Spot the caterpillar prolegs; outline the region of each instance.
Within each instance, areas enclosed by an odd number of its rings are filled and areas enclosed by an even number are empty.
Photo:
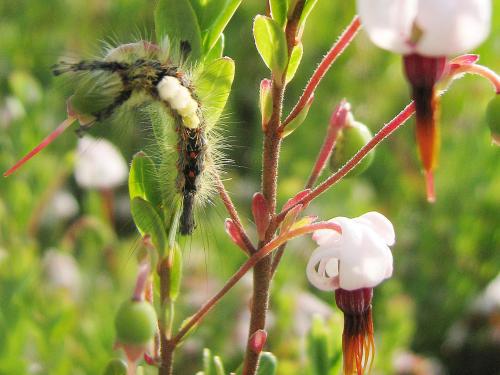
[[[210,190],[210,186],[202,187],[202,180],[210,177],[219,154],[216,145],[208,144],[215,139],[212,132],[213,126],[218,120],[227,99],[234,74],[234,65],[231,59],[221,58],[190,68],[183,69],[171,49],[157,46],[148,42],[143,41],[122,45],[110,50],[103,60],[87,60],[71,63],[61,63],[55,66],[53,71],[55,75],[72,74],[71,83],[74,87],[74,93],[70,100],[70,110],[80,122],[80,130],[84,130],[96,123],[113,116],[119,111],[136,110],[140,107],[150,107],[150,111],[164,111],[168,116],[150,116],[154,118],[169,118],[173,126],[177,139],[174,149],[177,155],[176,161],[167,166],[169,170],[176,168],[176,180],[167,187],[173,188],[182,201],[182,210],[179,223],[179,232],[184,235],[192,233],[195,227],[194,216],[194,208]],[[38,146],[5,174],[7,175],[13,172],[53,140],[63,131],[59,128]],[[165,195],[174,196],[169,190]],[[166,122],[160,126],[170,126]]]

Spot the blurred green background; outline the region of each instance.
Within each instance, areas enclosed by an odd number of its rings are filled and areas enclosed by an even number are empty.
[[[376,289],[374,303],[377,354],[373,374],[500,374],[500,299],[498,287],[484,297],[485,287],[498,275],[500,262],[500,178],[499,149],[492,146],[484,117],[485,108],[494,95],[488,82],[471,75],[455,83],[442,100],[442,144],[440,166],[436,173],[437,203],[427,205],[410,122],[378,147],[374,163],[363,175],[341,182],[308,207],[308,212],[324,218],[359,215],[373,209],[384,213],[395,225],[397,236],[394,252],[394,277]],[[0,182],[0,374],[99,374],[109,359],[120,354],[113,351],[113,318],[119,304],[130,295],[136,272],[135,250],[139,239],[128,214],[126,185],[115,191],[115,223],[109,221],[103,211],[101,193],[80,190],[72,174],[76,135],[70,130],[17,173]],[[4,171],[64,119],[67,89],[50,75],[51,66],[63,57],[86,58],[99,55],[104,42],[123,43],[153,36],[153,0],[19,0],[0,4],[0,171]],[[280,169],[279,200],[282,204],[305,184],[332,110],[342,97],[351,102],[355,117],[376,131],[408,103],[408,89],[402,75],[400,56],[376,49],[362,32],[321,83],[306,123],[284,141]],[[251,32],[253,16],[265,12],[265,1],[244,1],[226,30],[226,54],[236,60],[236,76],[223,126],[228,141],[227,154],[233,161],[227,168],[227,185],[248,227],[252,227],[249,205],[252,194],[259,189],[261,140],[260,117],[257,106],[259,81],[269,75],[254,49]],[[279,359],[279,374],[316,374],[305,344],[313,314],[321,314],[334,341],[331,355],[337,354],[342,325],[331,295],[314,290],[305,279],[305,264],[315,245],[305,237],[290,243],[273,285],[268,347]],[[206,209],[206,218],[193,237],[183,245],[185,262],[182,294],[178,303],[179,320],[193,313],[245,259],[224,235],[224,210],[219,203]],[[192,337],[180,349],[175,363],[179,374],[192,374],[201,368],[203,346],[221,355],[228,369],[235,369],[241,361],[247,326],[250,277],[229,293]],[[286,94],[286,113],[293,106],[314,68],[354,14],[354,2],[322,0],[312,12],[304,36],[304,59]],[[94,136],[108,138],[119,147],[126,159],[147,146],[148,130],[140,127],[126,129],[102,124],[89,132]],[[500,71],[500,7],[496,4],[490,37],[477,51],[483,64]],[[77,211],[56,210],[57,198],[61,199],[61,190]]]

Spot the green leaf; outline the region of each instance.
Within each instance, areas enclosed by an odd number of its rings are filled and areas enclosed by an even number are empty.
[[[198,96],[203,107],[207,108],[207,121],[209,125],[213,125],[219,118],[226,104],[234,77],[234,61],[228,57],[224,57],[213,61],[207,64],[195,80],[196,93]]]
[[[306,0],[298,25],[298,29],[300,30],[305,27],[305,25],[307,18],[316,4],[318,0]]]
[[[269,17],[259,15],[254,19],[253,31],[255,43],[258,51],[266,66],[274,73],[280,76],[286,68],[288,56],[286,39],[284,31],[278,23]]]
[[[222,360],[220,357],[221,356],[214,356],[213,360],[215,369],[215,375],[226,375],[225,372]]]
[[[311,97],[311,98],[306,104],[302,110],[298,113],[296,117],[287,124],[283,133],[283,137],[286,137],[292,133],[304,122],[306,118],[313,101],[313,97]]]
[[[202,37],[204,54],[206,56],[218,41],[220,36],[242,1],[243,0],[191,0],[191,3],[196,14],[197,15]]]
[[[203,371],[205,375],[213,375],[212,370],[212,357],[211,352],[208,348],[204,348],[203,351]]]
[[[259,367],[257,373],[257,375],[274,375],[276,374],[277,366],[277,359],[272,353],[268,352],[262,352],[261,356],[260,357]]]
[[[205,57],[205,62],[207,63],[220,58],[223,56],[224,47],[225,45],[225,41],[224,34],[221,34],[220,37],[216,43],[208,53]]]
[[[175,43],[188,42],[191,50],[189,56],[192,60],[197,60],[201,57],[202,49],[201,33],[197,17],[189,0],[159,0],[156,7],[154,16],[155,20],[155,26],[157,41],[160,42],[167,36],[171,42]]]
[[[208,52],[211,50],[216,43],[230,20],[239,6],[243,0],[226,0],[222,6],[217,13],[217,16],[210,25],[207,32],[204,36],[203,41],[204,50]]]
[[[302,58],[303,52],[303,46],[301,42],[299,42],[292,50],[288,65],[288,66],[286,74],[286,83],[289,83],[293,78],[300,64]]]
[[[182,253],[177,243],[171,250],[172,262],[172,266],[170,272],[170,298],[174,301],[176,300],[179,294],[180,290],[182,274]]]
[[[315,316],[312,323],[311,329],[307,338],[307,347],[310,366],[314,375],[320,375],[327,374],[330,367],[330,362],[328,352],[328,334],[326,326],[325,328],[325,323],[321,317]]]
[[[287,21],[288,5],[288,1],[284,0],[271,0],[269,1],[271,13],[272,18],[281,26],[283,27],[285,26]]]
[[[137,197],[139,197],[151,203],[156,210],[160,208],[162,199],[160,189],[158,185],[156,167],[151,158],[142,151],[134,155],[129,175],[129,183],[128,181],[130,199]]]
[[[136,197],[131,200],[131,211],[133,219],[141,235],[149,234],[151,237],[154,245],[159,253],[160,257],[164,254],[167,244],[167,239],[161,218],[160,217],[149,202],[139,197]]]

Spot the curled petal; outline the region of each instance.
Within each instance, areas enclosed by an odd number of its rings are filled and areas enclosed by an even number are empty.
[[[322,230],[318,230],[313,233],[312,238],[319,246],[336,246],[336,243],[340,240],[341,236],[341,234],[336,231],[331,230],[327,229],[320,229]],[[337,222],[333,219],[328,221],[330,222]]]
[[[327,275],[326,270],[328,260],[335,258],[335,253],[329,249],[323,248],[319,248],[314,251],[307,265],[306,272],[309,281],[316,287],[321,290],[326,291],[333,291],[339,287],[339,277],[335,276],[331,277]]]
[[[383,215],[377,212],[373,211],[364,214],[354,220],[358,222],[368,226],[380,236],[385,242],[389,246],[394,245],[395,241],[395,233],[394,228],[391,222]]]
[[[411,38],[413,23],[418,11],[418,0],[357,0],[357,9],[363,25],[373,43],[382,48],[394,52],[405,54],[412,52],[412,47],[409,42]]]
[[[418,26],[422,31],[422,35],[417,44],[415,51],[427,56],[454,55],[466,52],[475,48],[486,38],[490,30],[491,8],[491,0],[419,0],[418,9],[418,14],[415,21]]]

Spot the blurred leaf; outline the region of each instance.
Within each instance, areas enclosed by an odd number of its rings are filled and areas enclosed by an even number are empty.
[[[24,71],[16,70],[10,74],[9,79],[9,83],[10,89],[15,96],[25,104],[35,103],[39,101],[42,97],[42,89],[40,83],[29,73]]]
[[[222,360],[220,357],[221,356],[214,356],[213,360],[214,364],[215,371],[215,375],[226,375],[225,372]]]
[[[213,369],[213,365],[211,352],[209,348],[204,348],[203,351],[203,371],[205,375],[214,375]]]
[[[161,205],[161,193],[158,185],[157,176],[158,176],[156,168],[153,161],[148,155],[141,151],[134,155],[129,175],[129,183],[128,181],[130,199],[137,197],[139,197],[151,203],[154,208],[158,211],[158,209]]]
[[[271,13],[272,18],[280,25],[283,27],[286,25],[288,8],[288,1],[284,0],[271,0],[269,1]]]
[[[179,294],[181,284],[182,274],[182,253],[179,246],[176,244],[172,250],[171,256],[173,257],[172,262],[172,267],[170,271],[170,298],[174,301],[176,300]]]
[[[288,65],[287,69],[286,78],[286,83],[289,83],[293,78],[294,77],[299,66],[302,58],[303,52],[303,46],[301,42],[300,41],[297,45],[296,44],[292,50],[292,51]]]
[[[257,371],[257,375],[275,375],[277,370],[278,361],[276,357],[270,352],[262,352],[260,356],[260,358],[259,367]]]
[[[201,57],[202,49],[201,33],[197,18],[189,0],[159,0],[156,7],[154,16],[157,41],[160,42],[167,36],[172,43],[177,43],[188,42],[190,49],[189,59],[190,58],[196,61]]]
[[[164,254],[167,244],[167,240],[164,228],[160,217],[148,201],[138,197],[136,197],[131,200],[131,210],[132,216],[137,227],[141,233],[141,235],[149,234],[151,237],[154,245],[159,253],[160,257]]]
[[[226,57],[222,57],[207,64],[203,69],[196,81],[196,92],[202,104],[202,106],[210,110],[207,114],[207,121],[211,126],[218,120],[226,104],[234,77],[234,61]]]
[[[205,63],[207,63],[217,59],[222,58],[224,51],[224,45],[225,43],[224,34],[221,34],[220,37],[214,46],[213,46],[205,57]]]
[[[330,367],[330,362],[328,352],[328,332],[325,326],[325,323],[321,317],[315,316],[313,319],[311,329],[307,337],[307,348],[309,363],[314,375],[321,375],[328,374]]]
[[[288,55],[287,54],[287,45],[284,31],[278,23],[269,17],[259,15],[254,19],[253,32],[254,38],[257,49],[266,66],[274,73],[278,75],[282,74],[286,67]]]

